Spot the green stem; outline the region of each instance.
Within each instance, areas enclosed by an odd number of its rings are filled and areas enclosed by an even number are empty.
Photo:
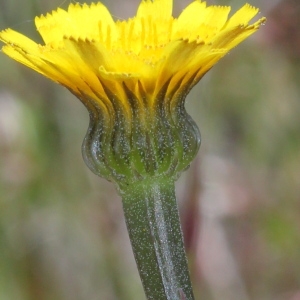
[[[178,210],[176,201],[174,181],[166,178],[148,178],[129,187],[123,195],[123,205],[127,227],[133,250],[146,296],[148,300],[190,300],[194,299],[183,242]]]

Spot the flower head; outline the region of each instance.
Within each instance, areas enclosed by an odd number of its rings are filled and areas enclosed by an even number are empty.
[[[197,82],[213,65],[231,49],[257,30],[264,21],[264,17],[249,26],[249,21],[258,13],[258,9],[246,4],[229,19],[230,7],[220,6],[208,6],[200,0],[193,1],[181,14],[177,19],[172,17],[172,0],[143,0],[140,5],[134,18],[124,21],[114,21],[110,13],[102,3],[88,5],[70,4],[67,11],[59,8],[46,16],[36,17],[35,24],[44,41],[44,45],[37,44],[27,37],[10,29],[5,30],[0,33],[0,39],[7,45],[3,47],[3,52],[12,58],[37,71],[68,88],[77,94],[85,93],[98,100],[95,91],[103,97],[107,98],[101,82],[108,86],[118,94],[122,101],[127,102],[127,96],[124,92],[122,85],[123,81],[134,92],[138,80],[148,95],[155,97],[165,83],[169,82],[169,91],[181,81],[186,82],[193,76],[193,83]]]
[[[110,179],[120,174],[128,177],[127,173],[122,171],[126,165],[135,170],[130,176],[137,176],[151,171],[156,172],[184,169],[199,146],[199,139],[194,124],[188,117],[183,109],[185,96],[189,91],[213,65],[231,49],[257,30],[265,20],[265,17],[249,25],[249,21],[258,13],[258,9],[246,4],[229,18],[230,6],[208,6],[200,0],[194,0],[176,19],[172,15],[172,0],[142,0],[135,17],[124,21],[114,21],[110,13],[102,3],[88,5],[70,4],[68,10],[58,9],[50,14],[40,16],[35,19],[36,26],[44,41],[42,45],[11,29],[0,32],[0,38],[6,45],[1,49],[5,54],[69,89],[74,94],[88,107],[91,117],[90,135],[95,134],[83,148],[94,147],[89,155],[85,155],[89,165],[94,171]],[[115,161],[114,166],[107,168],[107,160]],[[98,172],[105,164],[105,171]],[[93,167],[96,160],[98,165]],[[155,140],[155,133],[159,133]],[[100,121],[101,131],[98,125]]]

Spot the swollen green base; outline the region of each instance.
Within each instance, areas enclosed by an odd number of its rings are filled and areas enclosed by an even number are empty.
[[[167,178],[149,178],[140,182],[136,182],[122,193],[124,213],[129,234],[133,250],[144,289],[148,300],[190,300],[194,299],[183,242],[178,210],[176,201],[174,181]]]

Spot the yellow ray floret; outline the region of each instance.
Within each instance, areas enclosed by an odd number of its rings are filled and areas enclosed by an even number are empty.
[[[104,91],[103,86],[113,86],[116,92],[121,91],[123,82],[134,91],[138,82],[150,98],[154,97],[166,82],[170,82],[170,90],[180,81],[186,82],[193,75],[193,85],[221,58],[230,50],[253,33],[265,22],[265,17],[249,25],[250,20],[258,13],[258,9],[246,4],[229,19],[230,6],[207,6],[205,2],[198,0],[193,1],[181,14],[177,19],[172,17],[172,0],[143,0],[138,8],[136,16],[126,21],[115,21],[106,7],[101,3],[88,5],[70,4],[67,10],[58,9],[50,14],[40,16],[35,19],[36,26],[44,41],[43,45],[38,44],[25,36],[10,29],[0,32],[0,39],[6,44],[1,50],[12,58],[59,83],[67,87],[76,94],[83,93],[100,101],[107,101]],[[126,101],[124,93],[118,97]],[[103,100],[99,97],[103,91]]]

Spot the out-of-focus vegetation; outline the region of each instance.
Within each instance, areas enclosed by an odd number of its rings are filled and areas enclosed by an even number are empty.
[[[300,5],[297,0],[267,1],[262,4],[254,1],[268,18],[267,25],[223,59],[200,83],[188,97],[187,109],[198,123],[203,137],[199,156],[178,183],[178,198],[181,208],[183,225],[197,299],[214,300],[300,300],[300,69]],[[88,299],[119,300],[144,299],[123,218],[120,198],[111,184],[93,175],[83,163],[80,148],[88,123],[88,114],[80,102],[64,89],[1,54],[0,61],[0,300],[84,300]],[[58,6],[66,8],[69,2],[38,0],[1,0],[0,5],[0,29],[9,27],[37,38],[33,16],[50,11]],[[138,0],[105,1],[115,16],[126,18],[134,14]],[[241,6],[243,1],[207,1],[215,4]],[[187,1],[175,1],[177,13],[186,5]]]

